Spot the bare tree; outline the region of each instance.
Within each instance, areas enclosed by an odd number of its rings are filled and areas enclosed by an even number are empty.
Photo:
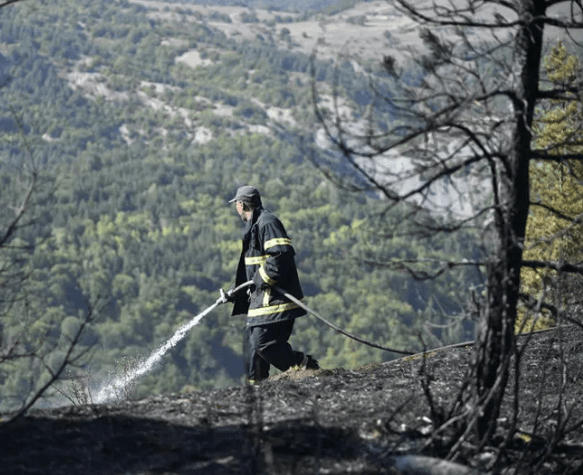
[[[0,216],[0,250],[2,258],[0,262],[0,288],[2,292],[0,299],[0,364],[9,360],[17,354],[19,343],[18,335],[7,336],[5,330],[5,320],[16,304],[22,300],[23,296],[20,291],[31,274],[25,264],[30,247],[18,237],[22,231],[33,224],[34,219],[27,219],[32,211],[34,193],[38,186],[38,167],[29,148],[25,147],[25,157],[21,164],[16,161],[7,162],[0,160],[0,169],[4,178]],[[14,120],[18,123],[18,117],[13,113]]]
[[[25,413],[46,394],[53,384],[61,378],[67,368],[73,368],[84,359],[90,348],[82,342],[88,326],[94,318],[95,310],[94,305],[87,305],[86,313],[78,318],[65,315],[62,311],[54,311],[50,317],[45,314],[51,310],[46,301],[46,292],[35,278],[36,269],[33,261],[35,247],[43,245],[51,237],[39,222],[40,215],[36,199],[45,193],[47,184],[42,178],[39,167],[17,115],[13,111],[13,119],[20,130],[20,138],[16,141],[21,152],[15,157],[0,157],[0,181],[2,185],[0,193],[0,380],[2,411],[9,410],[11,420]]]
[[[491,441],[507,385],[511,358],[516,354],[514,331],[518,303],[521,266],[545,266],[567,272],[582,272],[576,263],[524,262],[522,258],[526,224],[530,206],[529,163],[535,159],[556,160],[583,159],[583,155],[559,155],[532,149],[532,127],[535,108],[542,101],[561,98],[581,87],[581,82],[569,91],[546,84],[540,72],[546,32],[563,33],[566,38],[583,29],[583,5],[574,0],[442,0],[415,2],[407,0],[389,0],[390,4],[418,26],[422,45],[385,57],[382,71],[370,75],[374,98],[358,120],[348,120],[342,115],[340,94],[336,94],[332,112],[320,107],[321,97],[315,81],[313,89],[316,112],[329,146],[353,170],[350,176],[332,165],[325,171],[338,185],[354,190],[374,190],[392,206],[405,204],[411,208],[411,220],[415,222],[418,210],[431,209],[444,218],[440,226],[428,230],[433,233],[457,231],[472,225],[483,229],[485,258],[471,261],[434,263],[434,274],[472,264],[485,270],[486,290],[478,306],[479,322],[471,374],[448,424],[458,427],[458,445],[469,440],[471,434],[478,449]],[[415,274],[414,263],[394,260],[390,264],[396,269],[406,269]],[[398,66],[405,58],[408,62],[404,68]]]
[[[0,3],[0,8],[16,3],[18,3],[25,0],[4,0],[4,1]]]

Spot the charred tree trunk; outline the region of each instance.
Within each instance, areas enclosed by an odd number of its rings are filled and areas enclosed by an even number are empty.
[[[514,128],[510,136],[509,154],[499,164],[503,169],[495,172],[499,180],[499,195],[494,220],[496,240],[494,253],[487,270],[488,292],[487,304],[481,313],[474,358],[474,407],[477,412],[477,435],[480,443],[486,442],[493,434],[507,383],[510,358],[514,353],[514,325],[516,318],[524,237],[529,206],[529,170],[531,131],[535,103],[538,91],[540,62],[543,40],[543,25],[535,20],[545,15],[545,3],[540,0],[523,0],[521,16],[523,23],[516,40],[515,59],[517,84],[511,97],[514,116]]]

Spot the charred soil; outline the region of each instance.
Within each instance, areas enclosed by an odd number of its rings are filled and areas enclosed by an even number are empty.
[[[431,471],[407,471],[408,455],[447,458],[452,441],[448,437],[448,430],[437,430],[437,419],[445,417],[456,398],[470,362],[471,346],[444,349],[351,370],[341,369],[323,369],[316,371],[289,371],[256,386],[241,386],[218,390],[152,396],[141,400],[99,405],[78,405],[49,410],[35,410],[13,421],[0,423],[1,472],[5,475],[28,474],[70,475],[115,474],[370,474],[441,473],[434,462]],[[496,446],[475,450],[470,439],[465,441],[452,473],[565,474],[583,473],[583,402],[581,398],[583,379],[583,332],[578,326],[518,338],[520,357],[514,367],[500,419]],[[509,435],[509,429],[516,416],[516,429]],[[428,385],[431,397],[424,391],[422,381]]]

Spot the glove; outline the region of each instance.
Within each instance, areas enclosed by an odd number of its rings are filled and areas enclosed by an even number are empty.
[[[248,298],[250,298],[252,294],[256,289],[256,285],[255,284],[251,284],[247,289],[246,291]]]

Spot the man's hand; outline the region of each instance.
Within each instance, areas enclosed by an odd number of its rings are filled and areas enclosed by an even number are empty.
[[[219,290],[220,296],[218,300],[217,301],[218,304],[223,304],[229,302],[233,302],[237,299],[233,292],[233,287],[226,292],[222,289]]]
[[[221,289],[219,290],[220,296],[216,303],[221,304],[229,302],[234,302],[238,298],[238,294],[241,294],[244,290],[250,296],[249,289],[254,289],[255,287],[252,281],[249,281],[239,286],[234,288],[232,287],[226,292]]]
[[[254,292],[256,288],[255,284],[250,284],[248,288],[247,289],[246,293],[248,297],[249,298],[250,298],[252,293]]]

